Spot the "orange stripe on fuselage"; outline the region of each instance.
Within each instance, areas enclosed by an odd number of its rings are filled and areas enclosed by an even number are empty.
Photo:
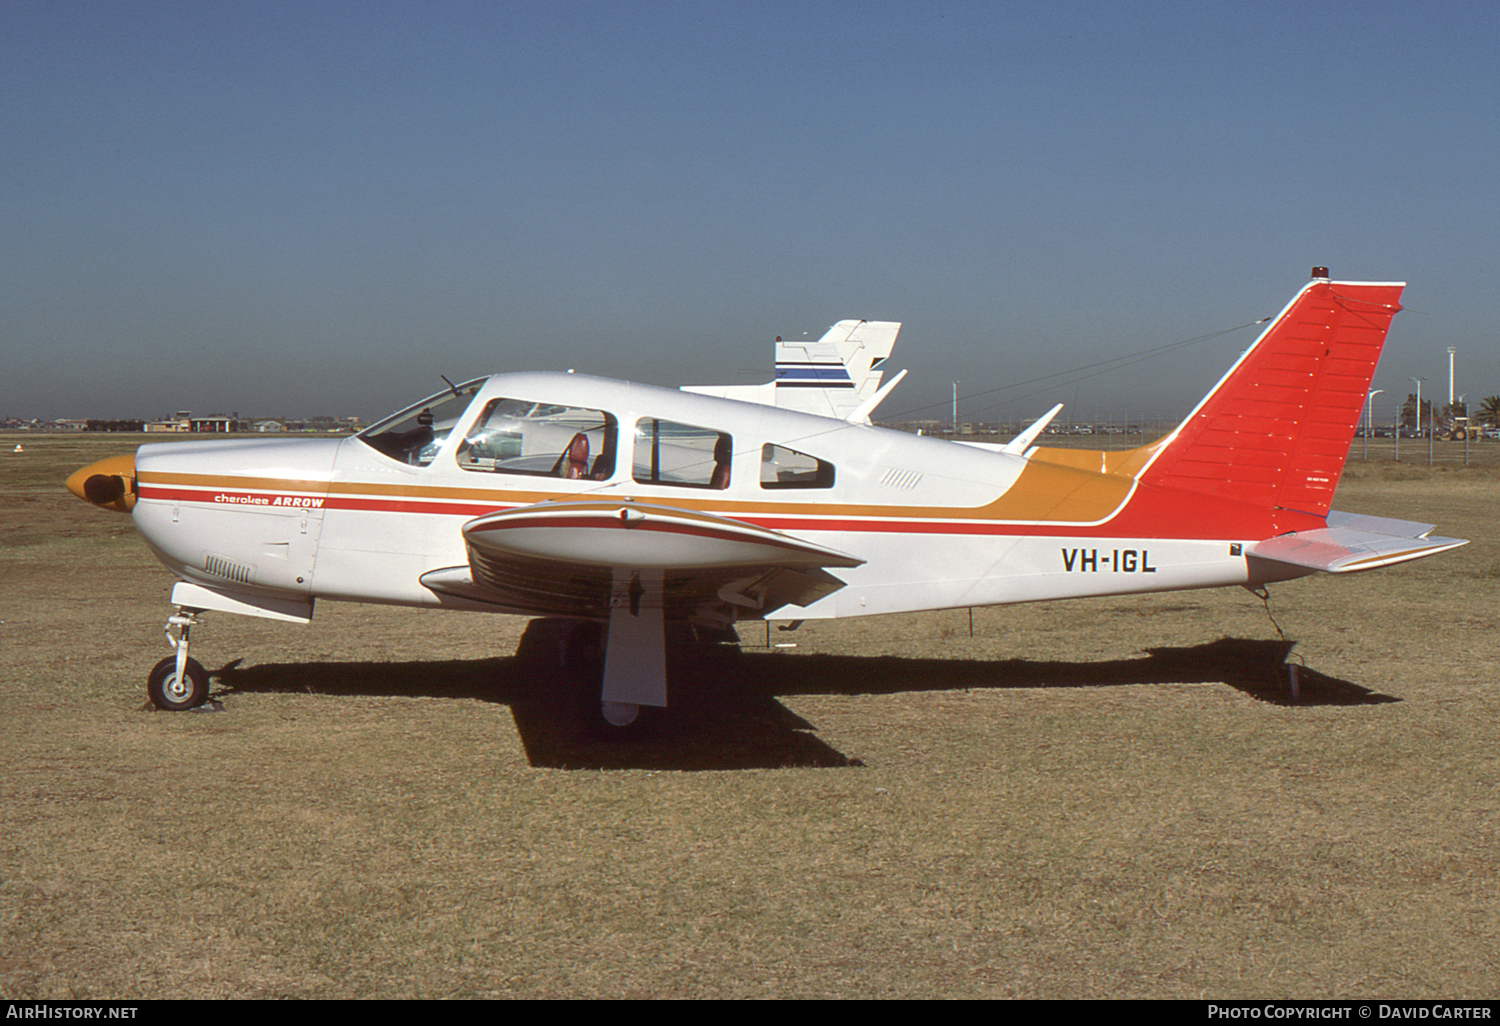
[[[1093,473],[1134,478],[1160,447],[1164,439],[1147,445],[1128,450],[1105,451],[1038,447],[1030,453],[1030,459],[1087,471]]]
[[[985,520],[1002,522],[1091,524],[1103,521],[1120,511],[1134,483],[1127,477],[1105,475],[1046,462],[1029,462],[1012,486],[987,504],[971,507],[806,502],[797,503],[731,499],[706,499],[701,489],[673,489],[668,497],[652,492],[652,501],[710,513],[730,511],[741,517],[747,514],[810,516],[838,518],[855,517]],[[605,501],[616,496],[597,492],[569,492],[374,483],[347,481],[330,482],[261,477],[175,473],[142,473],[140,477],[143,497],[150,498],[153,490],[166,489],[179,498],[188,498],[177,489],[258,490],[328,495],[328,508],[341,508],[338,496],[439,503],[489,503],[525,505],[543,501]]]
[[[1082,536],[1258,539],[1287,531],[1323,526],[1320,520],[1290,511],[1269,509],[1201,494],[1142,487],[1125,471],[1149,455],[1149,447],[1119,454],[1079,453],[1079,460],[1099,459],[1114,472],[1101,473],[1040,458],[1030,460],[1013,485],[988,503],[972,507],[768,501],[739,498],[706,498],[707,490],[686,488],[662,494],[542,491],[343,481],[325,481],[171,473],[140,474],[142,499],[212,502],[216,490],[259,490],[327,496],[324,509],[411,513],[470,517],[549,500],[561,503],[615,499],[655,502],[736,519],[775,530],[989,534],[1026,534],[1039,525]]]

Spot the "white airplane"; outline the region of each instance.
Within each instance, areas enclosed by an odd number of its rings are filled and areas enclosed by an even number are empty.
[[[101,507],[130,513],[149,547],[177,576],[167,634],[176,650],[148,676],[149,697],[163,709],[187,709],[206,701],[208,674],[189,654],[190,630],[209,609],[307,623],[318,600],[384,603],[567,618],[562,677],[587,679],[599,723],[632,730],[643,712],[668,705],[665,640],[689,630],[712,633],[744,620],[824,618],[1236,585],[1254,588],[1320,571],[1342,573],[1387,566],[1460,546],[1463,540],[1429,536],[1433,525],[1330,512],[1330,502],[1403,284],[1333,281],[1319,269],[1179,427],[1157,442],[1132,450],[1105,452],[1030,447],[1050,413],[1010,444],[989,450],[776,407],[575,374],[503,373],[450,387],[348,439],[240,439],[156,444],[82,468],[68,479],[69,490]]]
[[[744,386],[681,386],[683,391],[756,403],[869,424],[869,414],[906,374],[904,370],[882,388],[883,367],[892,352],[901,323],[850,319],[837,322],[816,341],[785,341],[778,336],[775,343],[775,378],[767,384]]]

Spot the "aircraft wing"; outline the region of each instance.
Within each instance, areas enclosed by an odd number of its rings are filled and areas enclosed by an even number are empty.
[[[1466,540],[1428,536],[1435,525],[1332,511],[1327,515],[1327,528],[1285,534],[1255,544],[1249,550],[1250,556],[1332,573],[1346,573],[1378,568],[1419,558],[1467,544]]]
[[[697,511],[619,500],[614,501],[544,502],[485,515],[468,522],[462,528],[468,551],[469,565],[431,571],[420,578],[433,591],[535,614],[608,618],[613,600],[660,606],[667,618],[686,618],[703,609],[726,603],[762,616],[786,604],[805,606],[843,587],[845,583],[824,568],[856,567],[865,561],[761,526]]]

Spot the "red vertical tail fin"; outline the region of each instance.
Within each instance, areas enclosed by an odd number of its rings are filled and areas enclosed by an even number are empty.
[[[1172,435],[1159,444],[1140,476],[1141,483],[1326,516],[1393,315],[1400,310],[1399,298],[1405,283],[1335,282],[1322,276],[1308,283]]]

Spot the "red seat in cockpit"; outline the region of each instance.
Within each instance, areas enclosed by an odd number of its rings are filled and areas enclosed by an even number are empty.
[[[576,433],[570,441],[564,455],[562,470],[562,476],[568,479],[580,479],[588,477],[589,449],[589,442],[587,436],[583,433]]]

